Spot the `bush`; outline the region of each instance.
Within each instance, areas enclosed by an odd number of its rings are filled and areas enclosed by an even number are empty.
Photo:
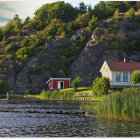
[[[133,19],[134,15],[135,15],[135,11],[134,8],[132,8],[128,11],[127,16],[129,19]]]
[[[136,85],[134,84],[140,83],[140,70],[138,71],[136,71],[132,72],[131,79],[130,80],[134,87]]]
[[[9,52],[17,50],[19,48],[13,43],[12,43],[8,45],[5,49],[6,52]]]
[[[77,17],[74,23],[75,28],[77,29],[82,28],[88,26],[88,24],[91,19],[90,13],[87,12],[87,13],[80,15],[79,15],[78,19]]]
[[[74,91],[77,91],[77,89],[80,85],[83,80],[79,75],[78,77],[71,82],[71,86],[73,87]]]
[[[28,39],[23,39],[21,42],[21,47],[29,47],[31,44],[30,40]]]
[[[89,23],[89,27],[91,30],[95,29],[98,24],[97,20],[98,22],[98,18],[93,15],[92,18]]]
[[[24,47],[22,48],[21,48],[16,52],[17,58],[24,62],[26,62],[26,61],[28,58],[29,57],[33,56],[35,52],[35,48],[31,47]]]
[[[108,78],[104,77],[99,78],[98,76],[93,82],[92,90],[94,95],[99,96],[101,96],[109,93],[110,86],[110,82]]]
[[[114,14],[112,18],[113,21],[118,21],[119,17],[119,9],[117,9]]]

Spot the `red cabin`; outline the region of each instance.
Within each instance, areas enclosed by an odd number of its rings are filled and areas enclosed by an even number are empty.
[[[46,82],[47,88],[47,90],[59,89],[57,90],[61,89],[70,88],[70,82],[71,78],[51,78]]]

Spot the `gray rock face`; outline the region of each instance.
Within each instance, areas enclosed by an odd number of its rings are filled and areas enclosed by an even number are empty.
[[[37,68],[39,66],[40,62],[38,58],[32,58],[22,70],[17,76],[16,83],[16,85],[18,89],[19,93],[25,93],[26,89],[27,90],[31,93],[40,93],[41,91],[45,86],[46,81],[51,77],[49,71],[46,71],[46,72],[42,70],[41,74],[39,75],[32,74],[28,74],[29,69],[33,66],[33,67]]]

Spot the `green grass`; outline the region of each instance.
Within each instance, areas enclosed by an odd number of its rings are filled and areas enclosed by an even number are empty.
[[[89,86],[85,86],[83,87],[79,87],[77,92],[82,91],[90,91],[91,93],[91,87]],[[73,91],[73,88],[68,88],[60,90],[60,92],[67,91]]]
[[[129,120],[140,120],[140,88],[129,88],[127,89],[126,89],[121,92],[117,92],[110,95],[103,97],[102,101],[97,104],[94,108],[95,110],[95,114],[99,115],[100,116],[104,116],[109,117],[122,119]]]

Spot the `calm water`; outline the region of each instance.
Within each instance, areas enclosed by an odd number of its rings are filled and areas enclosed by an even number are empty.
[[[136,122],[122,121],[117,121],[105,119],[99,119],[94,116],[77,115],[57,114],[49,114],[43,113],[47,110],[79,110],[81,102],[63,101],[64,102],[58,101],[47,101],[31,100],[27,100],[15,99],[15,101],[11,100],[7,103],[0,103],[0,110],[8,110],[12,112],[0,112],[0,136],[3,137],[67,137],[121,137],[136,137],[140,136],[140,123]],[[34,110],[42,112],[40,113],[28,113],[24,111]],[[20,112],[14,112],[16,111],[22,111]]]

